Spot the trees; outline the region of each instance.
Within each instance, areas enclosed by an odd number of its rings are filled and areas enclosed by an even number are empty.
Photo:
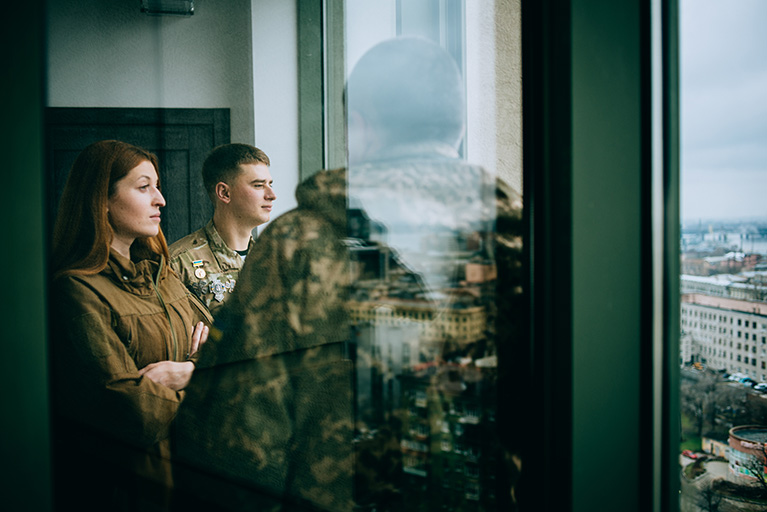
[[[697,504],[699,508],[706,512],[719,512],[723,497],[723,496],[714,490],[716,480],[705,483],[698,495]]]
[[[680,389],[681,404],[683,412],[689,416],[695,423],[695,432],[697,436],[702,436],[705,431],[707,422],[710,430],[714,428],[716,416],[720,410],[720,404],[718,396],[723,386],[719,385],[719,377],[717,373],[708,371],[685,372],[683,379]]]
[[[744,462],[741,463],[742,467],[748,470],[751,476],[756,479],[765,496],[767,493],[767,476],[765,476],[765,466],[767,463],[767,446],[763,443],[759,443],[761,447],[750,451],[749,455]]]

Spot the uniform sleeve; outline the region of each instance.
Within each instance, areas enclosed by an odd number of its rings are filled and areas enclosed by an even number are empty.
[[[171,269],[173,270],[184,285],[184,286],[188,288],[189,278],[190,273],[189,272],[186,263],[186,252],[181,252],[173,258],[171,258],[169,264]]]
[[[125,345],[114,330],[110,311],[86,285],[74,279],[69,279],[53,289],[57,312],[54,316],[53,383],[54,403],[60,413],[64,416],[137,446],[150,446],[169,436],[170,425],[177,411],[182,394],[141,376]]]
[[[169,264],[172,270],[179,276],[181,276],[181,269],[180,258],[177,256],[170,259]]]

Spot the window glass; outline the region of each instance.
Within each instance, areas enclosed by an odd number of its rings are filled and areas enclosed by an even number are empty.
[[[500,388],[508,383],[510,362],[502,344],[521,343],[510,308],[521,298],[519,274],[512,275],[513,260],[521,256],[520,233],[513,226],[521,214],[517,182],[519,157],[501,143],[512,131],[486,129],[508,122],[490,108],[497,103],[513,111],[514,90],[500,84],[497,74],[508,56],[495,47],[493,11],[509,18],[512,13],[491,3],[354,1],[346,3],[348,184],[352,268],[355,272],[350,308],[359,321],[353,322],[355,363],[355,444],[361,461],[368,461],[358,488],[359,505],[417,510],[491,510],[513,506],[514,481],[522,461],[507,433],[509,417],[502,403]],[[516,25],[500,25],[499,30],[518,31]],[[394,448],[382,453],[381,445]]]
[[[740,510],[761,508],[767,495],[767,384],[763,370],[767,365],[764,350],[758,351],[756,344],[738,342],[764,340],[767,304],[763,282],[767,268],[767,211],[761,198],[767,184],[767,106],[763,92],[767,87],[767,39],[761,23],[767,16],[767,5],[760,1],[742,0],[725,4],[714,1],[681,0],[680,4],[681,132],[681,213],[682,227],[681,282],[682,318],[706,313],[748,330],[720,330],[724,337],[713,339],[702,324],[681,322],[681,425],[680,464],[682,468],[680,503],[682,510]],[[734,347],[739,352],[715,351],[714,343]]]
[[[182,12],[149,12],[137,4],[53,1],[47,14],[48,105],[57,151],[51,153],[51,198],[61,190],[72,161],[94,139],[123,139],[157,154],[167,206],[161,220],[171,243],[208,223],[213,214],[199,174],[209,150],[227,142],[253,142],[269,154],[277,201],[268,225],[259,232],[236,279],[226,280],[226,297],[198,354],[179,352],[179,364],[195,363],[191,380],[180,390],[149,379],[150,365],[165,362],[165,353],[143,362],[138,334],[150,330],[171,347],[205,311],[166,268],[159,253],[147,267],[143,253],[127,263],[118,285],[140,263],[174,289],[180,300],[166,303],[158,291],[138,314],[118,318],[113,308],[88,292],[97,313],[75,317],[109,358],[87,349],[67,351],[68,359],[93,361],[70,380],[100,398],[68,392],[69,368],[53,377],[55,411],[67,413],[66,431],[55,423],[55,484],[73,501],[97,485],[66,473],[73,453],[102,479],[95,499],[108,510],[115,500],[127,510],[517,510],[523,448],[530,423],[517,417],[529,362],[517,353],[527,346],[522,234],[521,89],[520,2],[445,0],[353,0],[321,3],[235,0],[224,2],[141,2],[144,7],[182,8]],[[158,325],[177,327],[167,339],[141,317],[152,314]],[[328,161],[327,169],[305,169],[310,161]],[[102,410],[119,411],[127,420],[102,414]],[[201,276],[208,261],[194,260]],[[302,155],[322,148],[323,158]]]

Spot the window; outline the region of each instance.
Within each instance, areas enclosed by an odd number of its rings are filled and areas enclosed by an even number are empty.
[[[746,342],[737,344],[736,358],[730,350],[730,360],[744,363],[739,365],[713,359],[701,377],[711,383],[709,390],[690,388],[685,367],[681,372],[682,449],[710,451],[698,441],[702,434],[728,443],[729,428],[760,423],[767,409],[759,392],[747,386],[721,383],[721,371],[737,372],[756,380],[758,368],[765,371],[767,362],[757,359],[757,338],[765,347],[764,325],[759,312],[765,302],[758,277],[758,262],[767,256],[767,240],[760,233],[767,225],[767,213],[759,205],[761,200],[757,191],[767,187],[767,169],[756,162],[764,162],[765,150],[745,151],[745,147],[762,148],[767,132],[751,119],[767,117],[767,105],[760,99],[763,79],[767,70],[767,52],[760,20],[767,18],[767,4],[750,0],[737,0],[725,6],[713,0],[680,0],[680,74],[681,250],[685,268],[692,269],[687,260],[698,258],[702,264],[697,278],[711,282],[728,282],[719,293],[700,291],[703,301],[715,296],[726,297],[720,305],[722,315],[731,315],[730,346],[734,339]],[[737,496],[745,499],[747,478],[739,476],[744,459],[740,451],[729,449],[731,487]],[[679,507],[683,510],[704,506],[701,499],[707,490],[691,492],[689,476],[683,471]],[[748,406],[736,406],[729,394],[734,387]],[[691,405],[700,398],[711,401],[696,414]],[[701,429],[691,428],[689,421],[696,417],[702,420]],[[732,404],[727,412],[718,410],[714,403]],[[703,409],[710,415],[702,419]]]

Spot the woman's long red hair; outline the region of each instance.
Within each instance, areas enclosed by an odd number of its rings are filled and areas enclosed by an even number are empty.
[[[77,157],[71,169],[60,200],[59,209],[53,232],[51,269],[54,277],[73,274],[82,275],[96,274],[106,267],[113,238],[113,230],[108,218],[107,207],[109,197],[114,193],[117,182],[123,178],[134,168],[144,161],[149,161],[158,171],[158,160],[154,154],[136,146],[116,140],[104,140],[89,145]],[[163,232],[159,230],[156,236],[136,239],[131,247],[132,254],[149,252],[169,259],[168,248]]]

